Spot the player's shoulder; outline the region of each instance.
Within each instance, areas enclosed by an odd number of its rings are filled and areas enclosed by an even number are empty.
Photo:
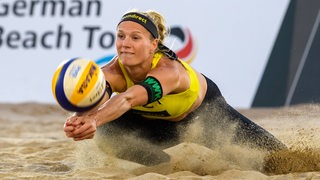
[[[118,57],[115,58],[114,58],[108,63],[104,66],[102,68],[103,71],[106,79],[110,84],[112,87],[113,91],[118,92],[123,92],[126,86],[126,81],[123,73],[118,62]]]
[[[112,72],[114,73],[118,71],[121,71],[120,68],[118,61],[118,57],[116,55],[115,57],[108,62],[108,63],[101,67],[102,70],[106,72]]]
[[[179,67],[180,62],[179,64],[179,60],[173,60],[169,58],[166,56],[162,56],[158,63],[157,62],[157,67],[162,67],[173,68],[177,68],[178,65]]]

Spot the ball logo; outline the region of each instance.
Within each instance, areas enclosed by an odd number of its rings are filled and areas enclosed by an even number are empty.
[[[97,67],[92,64],[90,68],[89,72],[86,76],[79,89],[78,88],[78,93],[83,94],[86,89],[87,89],[88,85],[92,79],[94,77],[92,76],[97,76]]]
[[[81,68],[81,66],[77,65],[73,65],[69,75],[74,78],[76,78]]]
[[[99,81],[99,84],[97,88],[96,89],[96,93],[91,97],[89,97],[89,101],[92,102],[93,102],[98,98],[102,96],[102,95],[105,91],[104,92],[105,84],[104,83],[100,83]]]

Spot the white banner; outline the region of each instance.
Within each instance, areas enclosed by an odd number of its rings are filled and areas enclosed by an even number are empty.
[[[31,101],[36,102],[55,103],[51,90],[51,79],[54,71],[58,64],[63,60],[75,57],[81,57],[93,59],[103,63],[116,53],[115,48],[115,28],[123,13],[133,8],[144,10],[152,9],[158,11],[164,15],[167,21],[167,25],[172,28],[172,33],[166,42],[168,46],[179,52],[186,61],[191,60],[191,65],[215,81],[230,104],[236,107],[249,107],[253,98],[289,2],[288,0],[246,0],[242,1],[230,0],[202,0],[198,1],[184,0],[171,1],[167,0],[156,1],[140,0],[105,1],[99,0],[0,0],[0,73],[1,79],[0,102],[24,102]]]

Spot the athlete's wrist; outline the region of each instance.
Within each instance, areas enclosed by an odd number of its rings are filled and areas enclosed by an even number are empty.
[[[92,118],[94,121],[96,125],[96,127],[99,127],[101,124],[100,118],[98,114],[98,112],[95,112],[97,113],[93,116],[92,117]]]

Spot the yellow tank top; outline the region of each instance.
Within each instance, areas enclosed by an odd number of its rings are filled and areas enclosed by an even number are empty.
[[[185,68],[190,78],[190,88],[185,91],[180,93],[174,94],[169,94],[164,96],[157,101],[148,104],[143,106],[136,106],[132,108],[134,112],[148,118],[165,119],[170,119],[178,117],[190,109],[193,104],[197,98],[200,88],[199,82],[196,75],[194,71],[186,62],[179,60],[180,62]],[[118,62],[126,80],[127,88],[128,88],[134,85],[133,81],[129,77],[124,67],[119,58],[118,57]],[[157,64],[161,58],[163,54],[161,53],[156,53],[153,60],[151,69],[155,68]]]

